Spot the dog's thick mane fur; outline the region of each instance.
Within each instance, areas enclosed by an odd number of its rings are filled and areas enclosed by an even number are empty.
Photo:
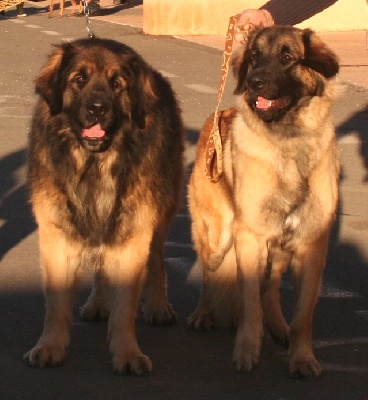
[[[179,119],[175,120],[171,117],[177,113],[176,102],[168,82],[129,47],[117,42],[98,39],[87,39],[61,45],[53,57],[54,61],[52,67],[47,66],[37,82],[37,91],[41,96],[33,123],[30,157],[34,157],[39,148],[43,148],[42,152],[49,151],[44,160],[32,161],[29,171],[30,183],[43,170],[42,174],[47,174],[53,185],[59,188],[60,207],[56,212],[61,216],[60,221],[65,220],[64,229],[74,226],[75,230],[69,233],[74,237],[79,234],[91,245],[114,242],[117,234],[116,227],[121,225],[120,221],[135,210],[138,204],[151,201],[147,196],[159,198],[158,203],[162,209],[167,209],[167,192],[171,187],[170,183],[163,185],[161,180],[166,180],[171,161],[164,155],[168,153],[169,141],[158,133],[164,127],[173,135],[180,123]],[[116,108],[115,125],[112,142],[106,151],[93,153],[86,150],[78,140],[78,134],[69,123],[76,111],[74,107],[64,107],[59,90],[66,86],[67,75],[81,48],[92,50],[103,45],[96,60],[103,65],[112,53],[115,57],[126,58],[124,67],[128,76],[137,81],[134,85],[138,85],[138,74],[149,76],[150,83],[146,95],[132,95],[143,98],[135,106],[143,115],[136,118],[129,116],[129,110]],[[141,194],[137,183],[146,172],[152,169],[160,170],[160,183],[152,176],[145,177],[146,188]],[[155,148],[159,150],[154,159],[146,154],[147,149]],[[124,235],[121,231],[119,236],[129,236],[131,228],[127,223]],[[49,88],[49,81],[56,82]],[[162,98],[168,103],[163,107]],[[45,80],[45,73],[49,78]]]

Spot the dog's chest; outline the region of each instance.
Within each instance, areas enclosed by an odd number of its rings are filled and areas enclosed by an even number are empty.
[[[260,216],[263,221],[261,224],[272,232],[274,229],[281,236],[287,236],[296,231],[300,228],[301,217],[307,202],[309,194],[309,188],[308,179],[301,173],[297,160],[288,158],[289,159],[283,160],[284,166],[274,169],[271,173],[270,184],[258,206]]]
[[[302,217],[306,209],[310,193],[308,180],[311,170],[311,160],[306,150],[294,146],[294,150],[274,146],[262,138],[257,138],[253,140],[245,141],[239,146],[236,142],[233,147],[233,168],[235,201],[242,218],[252,229],[260,233],[281,238],[300,229]]]
[[[114,234],[116,222],[120,209],[121,203],[119,200],[121,196],[118,175],[113,172],[113,159],[101,160],[94,158],[90,158],[79,165],[77,165],[73,175],[65,183],[65,188],[67,199],[67,206],[70,219],[79,234],[87,240],[94,244],[107,243]]]

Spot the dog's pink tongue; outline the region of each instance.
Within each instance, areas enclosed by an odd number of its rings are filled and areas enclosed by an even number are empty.
[[[97,124],[91,127],[92,128],[84,129],[82,132],[82,136],[86,138],[90,138],[92,139],[97,138],[95,139],[102,138],[105,136],[105,132],[102,128],[100,124]]]
[[[272,100],[267,99],[262,97],[263,96],[258,96],[256,104],[256,107],[260,109],[267,109],[273,106],[274,106],[274,101]]]

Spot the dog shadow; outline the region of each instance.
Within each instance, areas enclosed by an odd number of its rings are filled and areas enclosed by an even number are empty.
[[[0,261],[5,254],[24,239],[36,229],[36,225],[32,215],[31,208],[28,202],[28,189],[21,176],[20,170],[25,167],[26,157],[26,150],[22,149],[12,153],[0,159],[0,171],[2,171],[0,178],[0,218],[3,222],[0,228]]]
[[[361,157],[362,163],[365,169],[365,175],[364,182],[368,184],[368,132],[367,128],[368,114],[368,104],[364,108],[355,113],[352,117],[345,121],[337,127],[337,133],[339,138],[341,138],[347,134],[351,133],[352,131],[357,133],[359,140],[360,145],[359,152],[359,156]],[[341,177],[344,179],[344,176]]]
[[[106,16],[114,14],[118,12],[132,9],[132,11],[128,13],[130,14],[131,16],[134,12],[133,8],[139,5],[143,5],[143,0],[129,0],[125,2],[121,1],[122,4],[119,4],[119,0],[115,0],[113,5],[108,7],[104,7],[102,6],[100,12],[99,10],[98,16]]]

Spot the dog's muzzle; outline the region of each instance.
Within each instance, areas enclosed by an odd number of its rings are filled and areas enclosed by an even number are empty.
[[[106,101],[95,99],[94,100],[88,101],[85,107],[86,113],[86,118],[87,122],[84,127],[81,131],[81,138],[85,147],[91,151],[103,151],[106,146],[107,141],[109,136],[106,130],[103,126],[106,120],[110,110],[110,104]]]

